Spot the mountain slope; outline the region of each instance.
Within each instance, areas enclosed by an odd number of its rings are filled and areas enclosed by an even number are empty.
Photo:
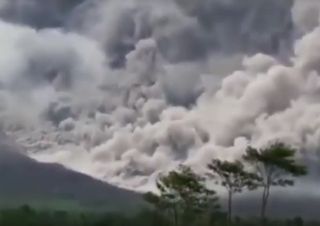
[[[0,204],[4,205],[22,204],[24,202],[41,204],[43,206],[50,207],[51,203],[57,204],[62,203],[75,206],[79,208],[102,209],[108,209],[112,210],[121,209],[127,209],[141,203],[140,196],[133,192],[118,188],[92,178],[83,174],[69,170],[58,164],[52,164],[40,163],[21,154],[18,147],[4,135],[0,133]]]

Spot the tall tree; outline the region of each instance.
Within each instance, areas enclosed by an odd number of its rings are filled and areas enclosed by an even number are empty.
[[[160,195],[149,193],[145,196],[145,199],[157,208],[169,211],[173,218],[174,226],[191,224],[196,218],[195,216],[201,215],[211,210],[215,210],[220,207],[217,204],[218,199],[215,191],[208,189],[205,184],[205,179],[193,172],[191,168],[183,165],[181,165],[178,170],[172,171],[165,175],[160,175],[157,181],[157,187],[160,193]]]
[[[245,187],[250,187],[253,176],[253,174],[246,172],[243,165],[240,161],[231,162],[227,161],[223,161],[215,159],[207,166],[210,171],[209,176],[214,179],[218,181],[219,184],[225,187],[228,193],[228,223],[230,226],[232,219],[232,214],[233,196],[237,193],[241,193]]]
[[[263,189],[261,205],[261,219],[263,224],[265,224],[266,211],[268,202],[270,195],[271,186],[282,186],[280,187],[293,186],[294,184],[294,177],[302,176],[307,174],[307,170],[306,167],[297,163],[294,157],[295,157],[296,149],[292,148],[292,147],[280,142],[277,142],[264,148],[259,149],[249,146],[246,151],[246,154],[242,157],[252,165],[255,171],[256,177],[255,176],[257,186]]]

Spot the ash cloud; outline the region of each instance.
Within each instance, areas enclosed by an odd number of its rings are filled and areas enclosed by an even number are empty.
[[[22,7],[25,1],[2,1],[0,3],[0,69],[0,124],[2,129],[26,147],[28,155],[40,161],[61,163],[71,168],[121,186],[139,190],[149,188],[159,172],[174,167],[180,163],[188,163],[200,169],[209,159],[216,157],[231,159],[241,156],[247,144],[260,145],[275,139],[282,139],[301,149],[300,158],[307,158],[316,154],[319,146],[318,116],[320,112],[319,101],[319,45],[320,29],[316,21],[317,14],[308,14],[312,4],[315,9],[315,2],[283,0],[247,0],[243,1],[211,0],[185,2],[169,0],[136,1],[98,0],[71,1],[68,5],[62,1],[30,1],[29,7]],[[48,12],[44,20],[39,12]]]
[[[251,53],[262,52],[275,54],[290,46],[291,38],[293,34],[293,23],[291,14],[292,0],[273,1],[267,0],[248,0],[239,2],[234,0],[230,1],[213,0],[193,1],[165,0],[139,1],[132,0],[123,2],[115,1],[86,1],[74,12],[68,23],[70,27],[88,34],[103,43],[107,52],[111,57],[111,66],[120,67],[125,64],[125,55],[132,50],[139,40],[152,37],[156,40],[159,50],[166,60],[173,63],[198,60],[202,60],[214,52],[229,53]]]
[[[72,11],[85,0],[31,0],[27,1],[19,0],[0,0],[0,15],[5,21],[16,23],[28,25],[38,28],[53,27],[59,27],[65,24],[66,21]]]

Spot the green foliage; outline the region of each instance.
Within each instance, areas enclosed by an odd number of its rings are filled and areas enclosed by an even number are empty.
[[[0,226],[174,226],[173,222],[161,214],[156,211],[148,209],[142,209],[137,214],[129,215],[117,212],[111,212],[103,214],[83,213],[77,213],[62,211],[53,211],[35,210],[28,206],[22,206],[21,208],[4,210],[0,211]],[[222,213],[212,213],[206,218],[198,218],[190,225],[197,226],[226,226],[226,219]],[[269,219],[265,222],[267,226],[320,226],[320,222],[306,222],[301,218],[297,217],[292,219],[276,220]],[[242,218],[237,217],[232,226],[261,226],[260,222],[256,219]]]
[[[158,210],[166,212],[172,216],[172,220],[175,225],[189,225],[197,218],[194,216],[199,216],[203,217],[209,213],[215,211],[220,207],[217,203],[218,199],[215,191],[208,189],[205,184],[205,178],[194,173],[190,167],[181,165],[177,171],[172,171],[165,175],[160,175],[157,181],[157,187],[160,193],[159,197],[153,193],[148,193],[144,196],[146,201],[155,206]]]
[[[302,176],[307,173],[306,167],[297,163],[294,157],[296,150],[282,143],[278,142],[267,147],[259,149],[248,147],[243,158],[252,171],[247,171],[242,162],[238,161],[233,162],[214,160],[207,166],[210,171],[209,176],[215,180],[228,191],[229,196],[228,203],[228,216],[220,210],[217,193],[207,187],[206,177],[197,174],[189,167],[182,165],[176,170],[160,175],[157,180],[158,194],[150,193],[143,194],[144,200],[154,208],[147,206],[140,210],[141,203],[137,203],[136,210],[129,213],[123,208],[121,213],[117,212],[109,212],[115,210],[116,203],[112,203],[112,210],[108,206],[104,207],[105,214],[99,211],[89,212],[93,210],[82,208],[77,208],[81,203],[69,202],[71,200],[47,199],[45,204],[28,202],[31,206],[25,205],[19,208],[0,210],[0,226],[126,226],[224,226],[228,224],[234,226],[320,226],[319,222],[306,222],[301,218],[297,217],[293,219],[279,220],[266,219],[265,215],[271,188],[273,186],[293,186],[295,177]],[[250,190],[261,187],[263,191],[262,198],[261,215],[262,223],[258,218],[248,219],[237,217],[232,218],[232,198],[234,194],[243,192],[246,188]],[[43,210],[45,206],[53,206],[59,211]],[[6,198],[1,198],[0,204],[5,204]]]
[[[209,174],[210,177],[217,180],[224,187],[229,191],[232,193],[241,193],[244,188],[250,186],[252,180],[254,176],[253,174],[245,171],[244,168],[243,164],[239,161],[232,162],[217,160],[219,159],[214,159],[209,165],[208,163],[208,168],[211,172]]]
[[[245,187],[251,187],[252,181],[254,178],[254,174],[244,171],[244,165],[239,161],[231,162],[227,161],[223,161],[215,159],[207,166],[210,171],[209,176],[214,179],[224,187],[225,187],[228,193],[228,214],[229,224],[231,223],[232,215],[232,211],[233,197],[235,193],[241,193]]]
[[[261,209],[261,217],[264,222],[268,200],[269,199],[271,186],[280,186],[284,187],[289,186],[293,186],[294,182],[293,177],[303,176],[307,174],[307,170],[305,166],[296,163],[295,156],[296,150],[293,148],[281,142],[277,142],[265,148],[258,149],[251,147],[247,147],[246,154],[242,157],[251,164],[255,171],[255,186],[263,188],[262,200]]]
[[[302,176],[306,174],[307,170],[305,166],[297,164],[294,158],[296,151],[295,149],[281,142],[277,142],[267,147],[260,149],[256,149],[252,147],[248,147],[246,151],[246,155],[244,155],[244,159],[249,162],[254,164],[260,180],[261,185],[265,184],[269,182],[274,186],[293,186],[293,179],[285,179],[288,175],[295,176]]]

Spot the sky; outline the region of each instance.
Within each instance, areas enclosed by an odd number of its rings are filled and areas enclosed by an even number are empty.
[[[27,155],[42,162],[54,162],[122,187],[138,190],[145,190],[150,188],[159,172],[169,170],[182,163],[190,165],[200,171],[213,158],[232,160],[240,158],[248,144],[259,147],[280,139],[299,149],[298,158],[308,163],[312,169],[311,180],[318,176],[316,162],[319,156],[320,136],[320,45],[318,41],[320,37],[319,16],[320,4],[318,0],[164,0],[28,0],[0,0],[0,128],[25,148]]]

